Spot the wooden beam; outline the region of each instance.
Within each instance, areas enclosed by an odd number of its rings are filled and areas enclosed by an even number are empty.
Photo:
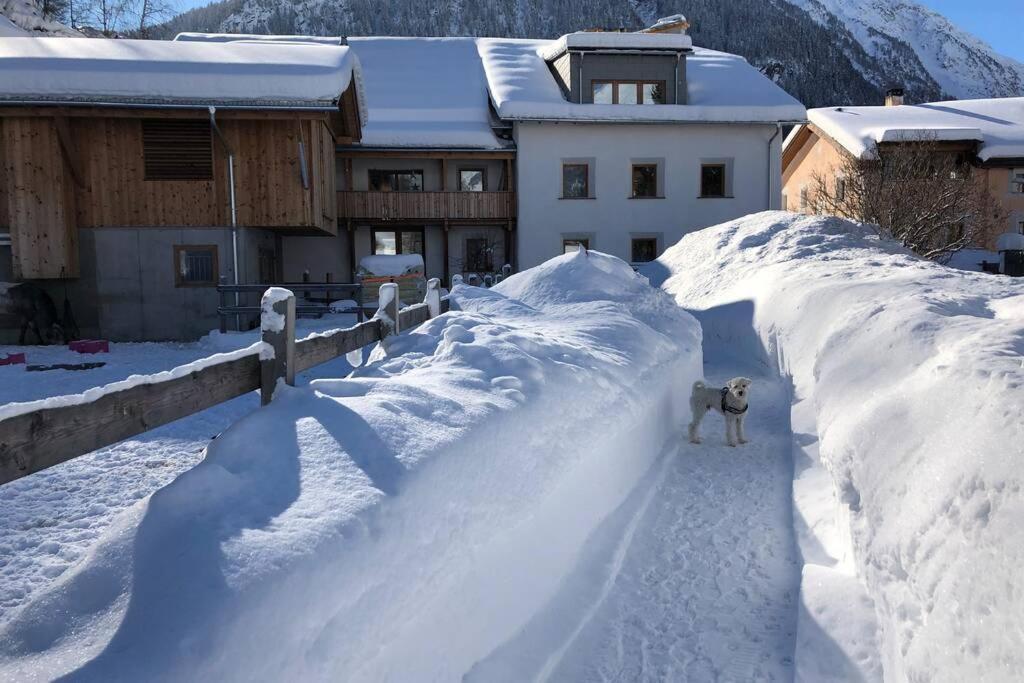
[[[63,116],[54,117],[54,122],[60,144],[62,155],[71,173],[73,180],[78,187],[82,188],[86,188],[85,177],[84,173],[79,166],[79,156],[76,144],[70,130],[70,126],[67,117]]]
[[[516,150],[413,150],[360,148],[339,146],[336,151],[340,158],[383,158],[448,159],[514,159],[516,155]]]
[[[412,328],[421,324],[430,318],[430,313],[428,305],[424,302],[403,308],[399,312],[399,329],[400,331]]]
[[[317,336],[296,343],[295,356],[295,366],[297,371],[302,371],[366,346],[382,339],[382,328],[380,319],[373,319],[325,336]]]
[[[148,382],[123,390],[111,392],[91,402],[40,410],[0,420],[0,484],[6,483],[203,410],[259,388],[260,384],[258,353],[210,366],[170,380]]]

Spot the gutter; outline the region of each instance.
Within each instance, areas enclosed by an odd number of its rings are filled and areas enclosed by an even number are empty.
[[[768,175],[767,194],[767,199],[766,210],[771,210],[773,191],[773,163],[772,146],[774,142],[782,132],[782,123],[776,123],[776,130],[769,139],[767,145],[767,169]]]
[[[216,121],[216,107],[211,106],[208,108],[210,125],[226,152],[228,160],[228,172],[232,246],[232,259],[233,281],[236,286],[240,284],[238,261],[238,236],[235,181],[234,172],[234,153]],[[240,305],[239,293],[235,291],[234,300],[236,308]],[[240,331],[240,317],[236,313],[236,329]]]
[[[9,106],[40,106],[57,107],[61,106],[80,107],[93,107],[135,109],[188,110],[207,110],[211,107],[227,110],[258,110],[334,112],[338,110],[337,104],[332,105],[277,104],[244,104],[240,103],[228,104],[218,103],[214,104],[200,103],[134,102],[114,102],[102,100],[93,101],[85,100],[33,99],[5,99],[0,96],[0,107]]]
[[[506,117],[507,121],[541,123],[547,122],[556,123],[591,124],[666,125],[773,125],[779,127],[789,125],[799,125],[806,122],[806,120],[762,120],[758,121],[744,120],[651,120],[617,119],[575,118]],[[643,105],[625,105],[629,106],[645,106]],[[677,105],[683,107],[689,105]]]

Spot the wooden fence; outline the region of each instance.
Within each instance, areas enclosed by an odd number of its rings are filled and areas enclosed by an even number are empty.
[[[247,355],[203,367],[173,379],[157,380],[110,392],[88,402],[36,410],[0,420],[0,485],[131,437],[253,391],[260,390],[262,404],[268,404],[280,379],[293,385],[295,374],[413,327],[448,310],[448,299],[440,296],[440,281],[432,278],[428,283],[425,302],[400,309],[396,284],[381,285],[379,301],[386,303],[372,319],[344,329],[295,341],[295,295],[288,290],[274,289],[264,294],[261,321],[263,346]]]

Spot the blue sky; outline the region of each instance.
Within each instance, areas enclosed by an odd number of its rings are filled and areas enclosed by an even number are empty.
[[[919,0],[923,4],[943,14],[955,24],[990,44],[996,51],[1024,62],[1024,4],[1019,0]]]

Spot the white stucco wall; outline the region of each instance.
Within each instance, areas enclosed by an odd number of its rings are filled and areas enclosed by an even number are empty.
[[[779,208],[781,181],[781,134],[772,142],[771,175],[768,171],[768,141],[776,131],[775,125],[625,125],[555,123],[519,123],[515,126],[518,149],[517,175],[519,268],[528,269],[561,252],[563,238],[590,238],[590,248],[630,260],[631,238],[657,236],[659,253],[691,231],[769,208]],[[561,167],[563,160],[591,163],[590,199],[561,199]],[[727,191],[731,198],[699,198],[701,161],[718,162],[728,159],[730,168]],[[631,164],[654,162],[659,166],[659,192],[663,199],[631,199]]]

